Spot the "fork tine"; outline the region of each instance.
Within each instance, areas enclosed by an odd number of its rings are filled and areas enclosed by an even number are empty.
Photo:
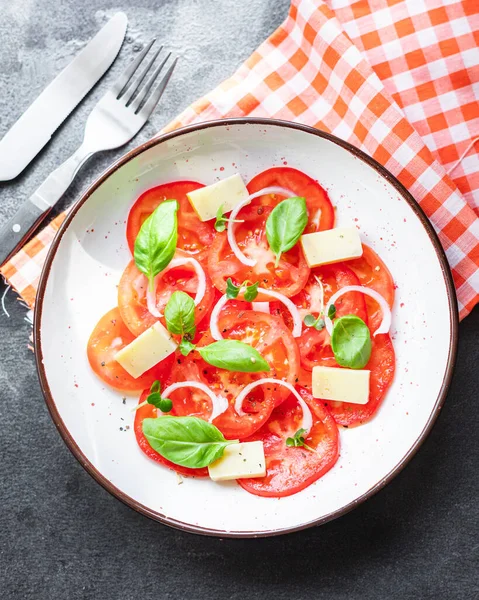
[[[133,85],[131,90],[125,91],[122,99],[126,102],[126,106],[129,106],[133,100],[140,90],[141,85],[146,76],[162,50],[164,46],[160,46],[160,48],[156,51],[151,59],[142,71],[138,76]]]
[[[171,55],[170,51],[153,73],[144,87],[137,96],[131,107],[136,112],[147,97],[151,89],[163,68],[166,63]]]
[[[153,91],[141,109],[142,110],[136,109],[135,113],[146,119],[148,119],[151,114],[156,107],[170,79],[178,61],[178,57],[176,57],[163,78],[157,86],[153,90]]]
[[[153,38],[130,65],[128,66],[112,87],[112,91],[116,94],[117,99],[122,95],[128,86],[134,74],[143,60],[146,55],[149,51],[156,40],[156,38]]]

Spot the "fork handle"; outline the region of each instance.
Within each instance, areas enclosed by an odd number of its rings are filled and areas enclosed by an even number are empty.
[[[78,171],[84,163],[93,153],[82,144],[75,153],[47,177],[44,181],[28,200],[23,203],[17,211],[0,229],[0,265],[17,252],[38,228],[48,215],[56,203],[63,195],[70,185]]]

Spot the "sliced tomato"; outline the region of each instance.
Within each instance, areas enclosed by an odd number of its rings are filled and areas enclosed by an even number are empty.
[[[370,360],[364,368],[370,370],[370,390],[368,403],[363,405],[341,402],[324,401],[337,423],[342,426],[349,427],[360,425],[370,420],[376,413],[393,381],[395,370],[395,352],[390,336],[385,333],[372,338],[372,350]],[[317,364],[340,368],[335,361],[320,359]]]
[[[392,308],[394,302],[395,292],[395,288],[394,281],[390,272],[385,264],[371,248],[363,243],[363,253],[362,257],[347,262],[348,267],[353,270],[356,275],[359,279],[361,285],[367,286],[381,294]],[[382,312],[378,303],[368,295],[365,299],[369,317],[369,323],[372,333],[378,328],[382,319]]]
[[[241,340],[255,347],[271,366],[271,371],[263,373],[239,373],[216,368],[202,360],[198,352],[192,352],[187,358],[178,356],[172,374],[172,381],[198,381],[204,383],[215,393],[228,399],[229,408],[215,419],[214,423],[228,439],[241,439],[249,436],[266,422],[276,403],[282,402],[287,395],[284,388],[275,389],[275,386],[260,386],[252,391],[243,404],[243,409],[247,414],[240,417],[233,408],[236,397],[245,386],[252,381],[267,377],[282,379],[291,383],[295,382],[299,367],[299,355],[294,339],[281,320],[270,315],[253,311],[225,311],[219,318],[219,326],[225,338]],[[171,394],[175,415],[193,415],[207,420],[211,414],[211,400],[200,390],[184,388]],[[208,331],[197,344],[203,346],[214,342]]]
[[[358,278],[344,262],[312,269],[311,274],[306,285],[300,293],[294,296],[292,300],[298,308],[302,321],[307,314],[313,314],[316,318],[327,304],[331,296],[340,288],[352,285],[360,285]],[[311,327],[303,326],[303,333],[297,340],[301,357],[301,365],[310,372],[319,359],[329,357],[334,361],[334,357],[330,348],[330,337],[325,328],[319,331]],[[335,305],[338,317],[348,314],[355,314],[368,323],[368,318],[364,295],[357,292],[348,292],[339,298]],[[288,326],[292,327],[290,314],[281,303],[272,303],[271,308],[274,315],[279,311]],[[324,293],[324,306],[321,305],[321,287],[320,280]]]
[[[215,236],[214,222],[201,222],[196,214],[185,194],[205,186],[201,183],[186,181],[177,181],[155,187],[145,192],[136,200],[129,213],[127,224],[127,239],[130,250],[133,253],[135,239],[144,221],[162,201],[169,199],[175,199],[179,202],[178,221],[178,240],[177,247],[201,261],[205,261],[207,252]]]
[[[139,335],[159,319],[165,326],[165,318],[158,319],[149,312],[146,297],[148,285],[148,280],[136,267],[134,261],[131,261],[123,273],[118,289],[118,304],[123,321],[135,336]],[[168,270],[157,279],[156,296],[156,305],[161,314],[174,291],[184,291],[194,298],[198,287],[198,278],[192,265],[187,264]],[[212,306],[215,295],[215,289],[206,273],[206,291],[201,301],[195,308],[195,321],[198,326]]]
[[[138,444],[143,453],[147,455],[151,459],[183,475],[199,477],[208,477],[208,468],[193,469],[177,465],[169,461],[157,452],[151,447],[143,433],[142,426],[143,420],[147,418],[157,418],[156,410],[152,405],[148,404],[136,410],[134,425],[135,436]],[[146,399],[149,393],[149,388],[142,393],[138,404],[140,404]]]
[[[249,192],[252,194],[268,187],[277,186],[290,190],[298,196],[306,198],[309,221],[304,233],[308,233],[330,229],[334,226],[335,216],[334,209],[326,191],[318,182],[299,170],[289,167],[274,167],[258,174],[247,185]],[[274,207],[280,201],[273,196],[269,195],[253,200],[251,207],[268,206]]]
[[[165,365],[168,364],[169,357],[136,379],[129,375],[114,358],[115,354],[121,349],[133,341],[135,337],[126,326],[122,319],[118,308],[114,308],[104,315],[96,325],[89,339],[87,347],[87,355],[92,370],[108,385],[116,389],[129,392],[142,390],[150,386],[155,380],[163,377]],[[174,362],[170,359],[170,365]]]
[[[241,479],[237,482],[246,490],[255,495],[271,497],[285,497],[303,490],[317,480],[333,467],[339,457],[339,434],[337,425],[327,409],[319,402],[312,398],[311,394],[303,388],[298,388],[303,398],[311,410],[313,417],[313,426],[304,441],[315,451],[308,450],[303,447],[286,447],[286,439],[294,434],[301,427],[302,411],[294,395],[290,395],[285,402],[274,410],[267,423],[258,431],[245,441],[255,441],[259,440],[263,441],[266,463],[266,476],[262,478]]]

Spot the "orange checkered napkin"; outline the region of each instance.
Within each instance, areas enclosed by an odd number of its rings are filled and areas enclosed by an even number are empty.
[[[181,114],[166,130],[215,118],[251,115],[298,121],[332,133],[356,145],[388,168],[412,193],[432,222],[446,251],[456,285],[461,318],[468,314],[479,299],[479,220],[476,215],[479,204],[478,158],[474,150],[452,172],[456,183],[445,172],[478,133],[479,105],[474,97],[479,61],[476,48],[479,34],[479,2],[475,0],[360,0],[356,2],[349,0],[293,0],[287,19],[238,70],[233,76]],[[31,306],[46,245],[52,236],[54,228],[50,227],[2,268],[3,274]]]

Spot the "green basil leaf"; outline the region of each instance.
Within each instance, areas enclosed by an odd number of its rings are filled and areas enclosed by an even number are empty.
[[[180,291],[175,291],[171,296],[165,307],[164,314],[168,331],[172,333],[181,335],[194,333],[195,327],[195,306],[194,301],[187,293]]]
[[[236,286],[233,282],[231,278],[228,278],[227,281],[226,295],[228,299],[236,299],[238,296],[240,290],[240,286]]]
[[[308,216],[305,198],[299,197],[294,197],[282,201],[273,209],[266,222],[266,235],[270,246],[276,256],[276,262],[275,266],[278,266],[281,254],[291,249],[297,243],[307,224],[308,220]]]
[[[329,319],[333,319],[335,317],[336,313],[336,308],[334,304],[331,304],[328,310],[328,317]]]
[[[175,254],[177,241],[177,216],[178,204],[176,200],[166,200],[160,204],[150,216],[144,222],[135,240],[134,249],[134,260],[137,267],[148,278],[151,290],[153,285],[154,277],[165,268],[170,262]]]
[[[267,361],[260,355],[256,349],[249,345],[237,340],[224,339],[213,343],[205,347],[197,348],[197,350],[205,361],[210,364],[219,368],[231,371],[244,372],[256,372],[269,371],[270,367]]]
[[[331,339],[331,345],[337,363],[342,366],[354,369],[361,369],[366,366],[371,355],[371,338],[369,329],[363,320],[354,315],[347,315],[337,319],[334,324]]]
[[[244,293],[244,297],[245,301],[249,302],[253,302],[256,298],[258,294],[259,281],[247,287]]]
[[[180,342],[178,348],[183,356],[188,356],[191,351],[195,350],[196,346],[196,345],[191,342],[191,341],[184,337],[183,337]]]
[[[151,447],[165,458],[175,464],[190,468],[201,468],[207,466],[222,456],[226,446],[237,442],[237,440],[226,440],[220,430],[210,423],[196,417],[185,417],[163,416],[156,418],[146,418],[142,424],[142,431]]]

